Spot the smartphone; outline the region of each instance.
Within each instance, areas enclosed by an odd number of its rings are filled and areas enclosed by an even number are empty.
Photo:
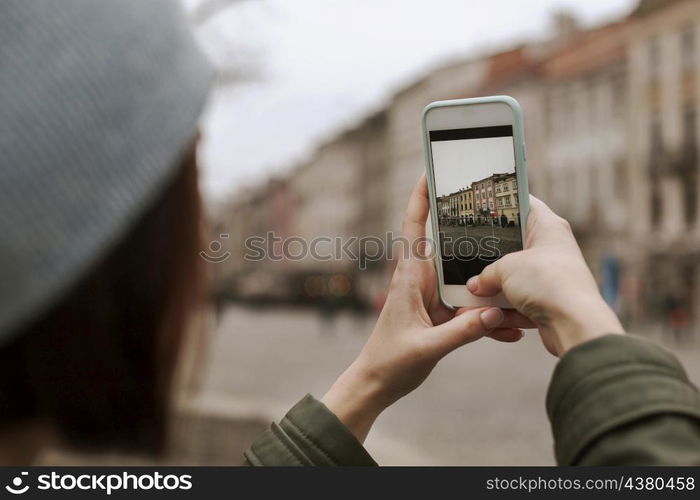
[[[529,201],[524,134],[521,108],[516,100],[508,96],[485,97],[433,102],[424,109],[422,120],[426,166],[430,197],[431,219],[439,292],[442,302],[449,308],[490,305],[507,308],[511,307],[502,294],[489,298],[475,297],[464,286],[470,277],[480,274],[485,267],[503,256],[523,249]]]

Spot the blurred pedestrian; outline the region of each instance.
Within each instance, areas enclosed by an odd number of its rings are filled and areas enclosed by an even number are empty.
[[[666,319],[667,331],[671,337],[672,341],[678,344],[682,344],[689,336],[688,331],[690,323],[690,315],[685,298],[675,293],[668,293],[665,300]]]
[[[335,327],[336,317],[338,310],[338,298],[329,293],[325,293],[319,297],[317,307],[319,318],[319,331],[320,335],[335,335]]]

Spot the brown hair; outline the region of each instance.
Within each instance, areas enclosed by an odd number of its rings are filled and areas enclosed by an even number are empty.
[[[189,315],[201,292],[201,259],[196,255],[201,247],[201,213],[194,145],[186,155],[183,163],[157,200],[135,224],[123,240],[49,312],[22,331],[13,342],[0,348],[0,427],[36,420],[48,423],[72,444],[93,447],[118,447],[124,449],[159,451],[164,448],[173,374]]]

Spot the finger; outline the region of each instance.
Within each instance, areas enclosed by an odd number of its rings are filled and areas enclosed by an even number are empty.
[[[527,229],[527,234],[526,249],[546,241],[559,241],[562,237],[571,238],[572,236],[570,227],[567,221],[553,211],[549,206],[539,199],[530,194],[530,208],[526,225]]]
[[[530,205],[529,209],[529,213],[537,217],[546,219],[550,219],[558,216],[546,203],[533,195],[529,194],[529,201]],[[528,223],[529,225],[529,218]]]
[[[433,341],[436,349],[439,351],[439,355],[443,356],[462,345],[472,342],[482,337],[500,325],[504,318],[502,310],[495,307],[483,307],[466,311],[450,320],[432,329]]]
[[[509,258],[510,254],[494,262],[485,267],[479,275],[471,277],[466,284],[468,291],[477,296],[484,297],[492,297],[502,291],[502,285],[504,278],[504,262]]]
[[[527,317],[518,311],[514,309],[503,309],[504,319],[502,323],[498,328],[510,328],[514,329],[529,328],[536,328],[535,324]]]
[[[514,309],[502,309],[504,317],[503,321],[499,326],[499,328],[508,329],[536,328],[535,323],[518,311]],[[455,312],[455,316],[463,314],[476,308],[472,306],[468,306],[460,308]]]
[[[530,212],[536,215],[542,213],[549,211],[549,212],[554,213],[545,202],[535,196],[531,194],[529,196]]]
[[[428,190],[426,176],[422,174],[411,195],[409,200],[402,227],[402,233],[411,245],[417,239],[425,237],[425,227],[429,211]]]
[[[524,333],[520,329],[514,328],[497,328],[486,335],[495,340],[502,342],[506,342],[510,343],[519,341],[524,337]]]
[[[467,312],[476,309],[480,307],[476,306],[464,306],[466,307],[462,307],[456,310],[455,315],[456,316]]]
[[[499,328],[512,328],[516,329],[523,328],[535,328],[535,324],[528,318],[516,310],[514,309],[501,309],[504,315],[504,319]],[[473,306],[468,306],[457,309],[454,315],[459,315],[476,308]]]
[[[563,228],[567,225],[564,220],[558,216],[543,202],[530,194],[530,210],[528,214],[527,225],[528,247],[535,245],[537,240],[546,238],[553,232],[548,229],[556,224]],[[506,255],[484,268],[480,275],[470,278],[467,282],[467,288],[472,294],[483,297],[491,297],[502,291],[502,283],[505,277],[504,267],[509,263],[512,258],[522,252],[516,252]]]
[[[538,220],[544,220],[553,218],[557,216],[546,203],[533,195],[529,195],[529,210],[527,224],[526,226],[528,230],[531,228],[531,224],[536,224]]]
[[[427,310],[429,316],[433,325],[436,326],[441,324],[451,319],[455,316],[455,312],[444,305],[440,300],[436,293],[434,293]]]

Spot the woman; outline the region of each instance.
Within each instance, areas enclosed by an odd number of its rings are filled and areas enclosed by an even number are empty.
[[[210,71],[196,49],[183,19],[166,0],[102,2],[35,0],[8,0],[0,5],[0,72],[8,82],[0,86],[0,150],[3,164],[0,189],[0,409],[0,464],[27,464],[44,446],[62,442],[96,448],[117,447],[156,452],[164,447],[173,374],[178,351],[200,296],[200,209],[196,177],[196,127],[208,88]],[[473,293],[487,297],[502,290],[517,310],[505,311],[489,307],[450,311],[441,306],[435,291],[435,273],[431,262],[418,255],[405,255],[397,266],[388,298],[375,328],[364,349],[319,402],[309,395],[251,446],[245,457],[251,465],[374,465],[361,444],[380,412],[419,385],[444,355],[485,335],[507,343],[522,338],[520,328],[537,327],[547,350],[563,358],[554,375],[547,402],[555,439],[557,460],[563,464],[700,463],[700,400],[675,358],[659,348],[624,335],[620,323],[601,298],[566,223],[533,198],[525,251],[504,257],[466,285]],[[410,199],[403,230],[409,242],[423,236],[428,207],[425,180],[421,179]]]

